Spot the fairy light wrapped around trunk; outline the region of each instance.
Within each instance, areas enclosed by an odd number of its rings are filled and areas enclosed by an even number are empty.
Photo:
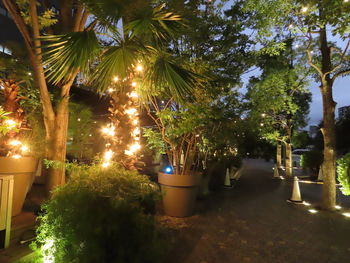
[[[140,138],[141,134],[139,112],[140,107],[138,97],[136,90],[138,83],[130,78],[120,79],[116,75],[113,79],[112,84],[108,91],[111,98],[109,111],[110,113],[110,123],[106,127],[102,128],[102,132],[106,139],[106,151],[104,152],[102,167],[108,167],[111,161],[115,161],[121,163],[126,169],[135,169],[135,165],[138,159],[138,155],[141,148]],[[142,66],[140,64],[134,68],[138,72],[142,72]]]

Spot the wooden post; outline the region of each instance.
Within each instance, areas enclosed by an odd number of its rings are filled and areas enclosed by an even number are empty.
[[[0,248],[8,248],[10,243],[11,221],[12,211],[13,189],[14,180],[12,175],[8,175],[10,176],[0,176]]]

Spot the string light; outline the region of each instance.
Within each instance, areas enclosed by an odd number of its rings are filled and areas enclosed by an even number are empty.
[[[120,81],[119,80],[118,76],[114,76],[116,77],[113,77],[113,81],[116,82]]]
[[[20,148],[22,152],[25,152],[29,150],[29,148],[25,145],[24,145]]]
[[[136,87],[137,85],[137,83],[136,82],[132,82],[131,85],[132,87]]]
[[[134,91],[132,91],[129,95],[130,98],[138,98],[138,94]]]
[[[16,127],[17,124],[16,121],[15,121],[11,119],[8,119],[4,121],[4,123],[7,127],[12,128]]]
[[[143,66],[139,64],[139,65],[136,66],[136,71],[141,72],[143,71]]]
[[[304,13],[308,11],[308,7],[303,7],[301,11]]]
[[[103,168],[106,168],[111,165],[110,164],[109,162],[103,162],[102,165]]]
[[[127,113],[129,115],[135,115],[137,113],[137,109],[135,108],[130,108],[126,110],[125,113]]]
[[[109,151],[106,151],[104,155],[104,159],[107,161],[110,161],[112,159],[113,155],[114,154],[112,150],[107,150]]]
[[[114,89],[113,88],[109,88],[108,91],[109,93],[113,93],[114,91]]]
[[[18,146],[22,144],[19,140],[13,140],[9,142],[9,145],[16,146]]]

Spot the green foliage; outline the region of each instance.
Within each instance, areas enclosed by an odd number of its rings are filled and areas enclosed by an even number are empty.
[[[323,153],[320,151],[312,150],[314,151],[309,151],[302,154],[300,162],[301,167],[310,169],[315,173],[317,173],[320,167],[323,162]]]
[[[42,40],[47,44],[43,45],[46,49],[43,54],[45,58],[44,62],[47,67],[46,71],[48,80],[49,79],[55,86],[60,82],[68,80],[71,76],[72,72],[79,71],[84,74],[88,74],[90,64],[100,52],[100,47],[99,42],[95,33],[92,29],[87,31],[77,32],[71,32],[65,35],[57,35],[41,36]]]
[[[350,195],[350,153],[349,153],[345,155],[337,161],[337,169],[338,179],[341,185],[342,185],[341,190],[344,195]]]
[[[57,189],[50,200],[43,205],[44,213],[40,216],[37,240],[33,245],[38,255],[37,262],[45,262],[50,259],[52,263],[70,262],[80,262],[84,263],[93,262],[119,263],[130,262],[159,262],[159,257],[163,248],[158,236],[158,232],[153,218],[145,213],[145,207],[154,201],[158,194],[158,187],[145,176],[140,175],[133,171],[127,171],[114,164],[107,169],[96,165],[90,166],[70,166],[70,181],[65,185]]]
[[[297,132],[293,134],[292,143],[294,147],[295,148],[305,148],[311,143],[311,139],[307,131],[300,131],[302,132]]]
[[[71,101],[69,107],[70,113],[69,117],[68,138],[69,142],[67,146],[67,154],[73,157],[78,158],[92,158],[94,154],[92,147],[92,138],[91,134],[93,133],[93,114],[91,110],[87,105],[80,103],[75,102]]]
[[[146,137],[147,142],[147,146],[152,150],[153,150],[158,154],[165,154],[166,152],[165,147],[166,147],[161,135],[159,132],[151,128],[143,128],[143,136]]]
[[[7,112],[5,112],[1,106],[0,108],[0,134],[5,135],[11,130],[11,129],[8,125],[4,124],[4,121],[8,119],[7,115],[11,113]]]

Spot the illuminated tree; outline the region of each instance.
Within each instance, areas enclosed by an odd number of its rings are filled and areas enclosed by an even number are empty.
[[[350,73],[349,58],[349,53],[350,37],[349,39],[350,6],[348,1],[340,0],[327,0],[323,1],[307,0],[278,0],[268,1],[250,0],[246,2],[246,10],[251,13],[251,27],[257,30],[260,42],[269,53],[277,53],[285,47],[284,42],[279,42],[275,39],[271,42],[271,36],[276,35],[291,34],[297,40],[298,48],[306,53],[307,60],[310,67],[314,70],[315,76],[320,85],[320,90],[323,102],[323,116],[324,126],[322,130],[324,142],[324,159],[323,168],[324,174],[323,197],[323,209],[334,209],[336,202],[335,157],[336,159],[335,144],[335,115],[334,113],[336,104],[333,99],[333,85],[338,78]],[[345,40],[345,44],[341,47],[330,41],[331,35]]]

